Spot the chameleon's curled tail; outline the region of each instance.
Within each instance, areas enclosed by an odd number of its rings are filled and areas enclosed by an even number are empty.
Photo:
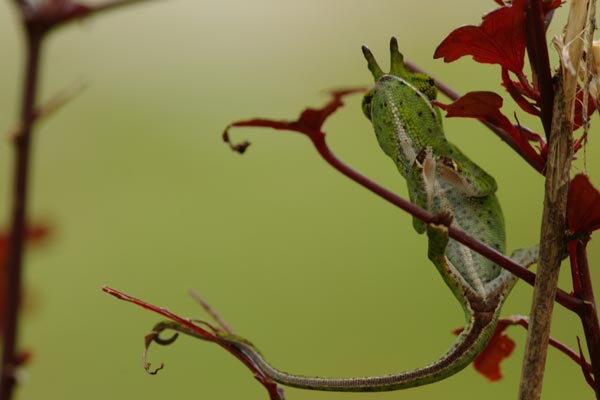
[[[493,334],[497,320],[493,312],[476,312],[463,331],[444,355],[432,364],[413,370],[386,375],[363,377],[333,378],[323,377],[314,377],[288,374],[271,366],[254,346],[246,340],[233,335],[224,335],[222,338],[239,348],[254,362],[261,371],[275,381],[284,385],[306,389],[329,391],[352,392],[389,391],[424,385],[441,380],[456,373],[467,366],[485,347]]]

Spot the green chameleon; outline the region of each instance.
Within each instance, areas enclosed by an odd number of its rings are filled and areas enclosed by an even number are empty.
[[[503,215],[495,193],[497,188],[495,180],[466,156],[445,138],[440,113],[433,105],[437,92],[433,78],[426,75],[409,71],[398,48],[396,39],[392,38],[390,46],[391,58],[391,70],[386,75],[378,65],[369,49],[364,45],[363,52],[376,82],[374,88],[365,95],[362,104],[363,112],[372,123],[379,145],[392,160],[407,183],[411,201],[431,213],[447,220],[452,217],[451,224],[501,252],[505,252],[505,232]],[[285,385],[301,388],[328,391],[389,391],[423,385],[441,380],[456,373],[468,365],[486,346],[493,334],[503,302],[517,279],[513,275],[477,253],[448,237],[447,227],[443,224],[427,224],[415,218],[412,224],[418,233],[427,233],[429,257],[462,306],[466,321],[464,329],[451,346],[438,360],[421,368],[387,375],[343,378],[313,377],[289,374],[272,367],[251,343],[235,335],[223,334],[222,338],[236,346],[256,363],[259,369],[275,381]],[[513,259],[523,265],[530,265],[537,258],[537,248],[515,251]]]

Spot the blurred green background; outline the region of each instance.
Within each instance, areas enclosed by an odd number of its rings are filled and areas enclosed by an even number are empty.
[[[371,83],[359,46],[368,43],[383,66],[388,64],[387,43],[395,34],[405,55],[459,90],[499,90],[499,67],[478,65],[467,59],[449,65],[431,59],[435,46],[457,25],[479,22],[481,15],[495,5],[492,1],[380,0],[366,3],[358,0],[298,1],[264,0],[171,0],[134,6],[53,32],[45,48],[42,77],[42,100],[80,80],[90,85],[76,100],[39,126],[35,143],[31,206],[33,221],[50,221],[54,233],[48,247],[28,253],[26,279],[33,305],[23,320],[21,344],[35,353],[18,393],[17,399],[159,399],[177,397],[221,399],[266,399],[266,394],[242,365],[216,346],[184,338],[171,347],[152,349],[150,359],[167,365],[157,376],[147,376],[141,365],[142,339],[159,317],[101,293],[100,285],[110,285],[186,316],[206,317],[185,292],[189,287],[200,291],[241,334],[253,340],[276,366],[296,373],[326,375],[379,374],[422,366],[442,354],[454,338],[451,331],[463,324],[460,308],[426,257],[426,239],[413,233],[409,217],[332,170],[316,154],[308,140],[296,134],[253,130],[232,131],[233,138],[250,138],[253,144],[243,157],[231,152],[221,141],[221,130],[232,120],[260,116],[292,119],[306,106],[319,106],[325,102],[324,90]],[[508,227],[508,250],[535,244],[539,233],[543,180],[493,135],[473,120],[446,120],[447,136],[496,177]],[[518,344],[514,355],[503,364],[504,380],[491,384],[471,368],[441,383],[402,392],[371,394],[335,394],[286,389],[290,400],[480,398],[503,399],[516,397],[525,333],[518,327],[509,332]],[[332,147],[343,160],[388,187],[406,196],[405,185],[389,160],[380,152],[368,122],[360,113],[360,96],[355,96],[325,125]],[[0,132],[8,132],[15,124],[23,59],[21,33],[10,0],[0,1]],[[550,349],[543,399],[592,398],[577,365]],[[552,334],[575,348],[575,335],[582,335],[577,319],[558,306]],[[6,226],[11,168],[8,140],[0,145],[1,185],[0,221]],[[531,288],[520,283],[506,304],[505,314],[528,313]],[[592,131],[587,168],[595,184],[600,186],[600,149]],[[592,268],[600,263],[598,238],[590,246]],[[520,120],[539,130],[539,124],[519,113]],[[571,288],[566,269],[561,286]],[[560,33],[561,23],[553,24],[551,35]],[[515,108],[507,101],[507,116]]]

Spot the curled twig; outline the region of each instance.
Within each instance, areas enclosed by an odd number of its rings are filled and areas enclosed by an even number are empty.
[[[253,374],[256,380],[260,382],[268,392],[271,400],[285,400],[284,391],[277,383],[263,373],[245,353],[233,344],[225,340],[220,336],[222,333],[220,329],[205,321],[184,318],[164,308],[156,306],[137,298],[133,297],[114,289],[105,286],[101,289],[107,293],[112,295],[117,298],[137,305],[148,310],[155,312],[169,319],[161,322],[155,325],[151,333],[145,336],[143,357],[144,367],[149,373],[154,374],[165,366],[161,364],[157,369],[152,370],[147,360],[147,355],[148,349],[152,342],[163,345],[167,345],[172,343],[176,340],[177,334],[167,339],[160,338],[159,334],[165,330],[170,330],[203,340],[215,343],[226,350],[242,362]]]

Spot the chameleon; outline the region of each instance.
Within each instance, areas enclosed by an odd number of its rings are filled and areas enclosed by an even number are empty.
[[[501,252],[505,252],[505,227],[503,214],[496,195],[497,185],[494,179],[445,138],[441,114],[434,104],[437,94],[435,82],[430,76],[410,71],[405,64],[396,39],[392,38],[390,44],[391,66],[389,73],[383,72],[368,47],[363,46],[363,52],[376,84],[363,98],[362,110],[372,124],[379,145],[385,154],[389,156],[407,183],[410,201],[440,218],[440,222],[428,224],[414,217],[412,226],[420,234],[426,233],[428,240],[428,256],[462,307],[465,317],[465,326],[445,354],[430,364],[417,369],[384,375],[361,377],[315,377],[289,374],[271,366],[252,343],[236,335],[222,333],[221,338],[240,349],[264,373],[276,382],[293,387],[326,391],[361,392],[398,390],[432,383],[446,378],[465,368],[483,351],[494,333],[502,305],[517,279],[512,274],[448,236],[448,224],[460,229]],[[537,248],[515,250],[512,259],[525,266],[531,265],[537,257]]]

